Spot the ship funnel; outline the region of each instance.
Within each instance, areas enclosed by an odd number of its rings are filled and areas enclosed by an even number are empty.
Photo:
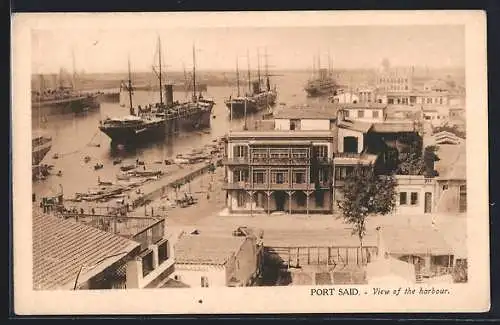
[[[165,92],[163,93],[165,93],[166,105],[168,106],[172,106],[173,104],[173,85],[169,84],[167,86],[166,84],[164,88]]]
[[[260,93],[260,86],[259,81],[254,81],[252,84],[253,93],[256,94]]]
[[[320,69],[319,74],[320,72],[320,79],[326,79],[327,77],[327,69]]]
[[[267,77],[266,80],[267,91],[270,91],[271,89],[269,77]]]

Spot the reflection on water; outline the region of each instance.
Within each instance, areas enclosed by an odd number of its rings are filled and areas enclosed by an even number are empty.
[[[128,115],[128,107],[122,107],[117,103],[102,103],[100,111],[79,114],[42,117],[38,116],[32,116],[32,129],[44,129],[53,136],[52,150],[48,153],[43,162],[55,165],[54,174],[60,169],[64,175],[60,177],[53,175],[45,180],[33,183],[34,191],[39,194],[46,193],[62,185],[66,195],[79,191],[84,191],[89,187],[97,185],[97,178],[114,180],[117,166],[113,166],[112,161],[118,157],[122,158],[124,163],[133,162],[138,157],[147,164],[175,157],[178,153],[186,153],[210,143],[215,139],[224,135],[230,130],[241,130],[245,118],[231,119],[223,100],[237,90],[226,87],[210,87],[206,95],[215,99],[216,103],[213,109],[210,129],[202,131],[182,132],[167,137],[161,141],[147,143],[136,147],[118,148],[112,149],[109,138],[98,130],[99,121],[107,117]],[[318,99],[307,99],[303,90],[303,84],[309,75],[276,76],[275,81],[279,92],[277,102],[283,102],[289,105],[313,101]],[[159,101],[159,93],[137,91],[134,95],[134,104],[143,105]],[[174,98],[181,101],[187,98],[191,94],[175,93]],[[261,117],[261,113],[247,117],[247,124]],[[92,168],[96,162],[102,163],[105,167],[96,171]],[[86,155],[92,159],[87,163],[83,162]],[[58,159],[52,158],[55,153],[59,155]]]

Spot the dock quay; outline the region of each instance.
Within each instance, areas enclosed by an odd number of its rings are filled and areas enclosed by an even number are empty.
[[[131,192],[129,202],[132,210],[144,205],[153,200],[163,197],[170,190],[174,190],[175,185],[181,185],[189,182],[199,176],[208,172],[212,165],[218,166],[223,160],[219,159],[213,162],[206,162],[190,165],[186,165],[179,173],[168,175],[156,181],[147,183],[139,187],[139,191]]]
[[[142,212],[137,211],[140,207],[144,206],[153,201],[174,193],[179,190],[182,185],[190,182],[201,175],[209,172],[211,168],[219,166],[222,162],[222,158],[216,158],[215,160],[189,164],[177,165],[178,169],[164,175],[156,180],[150,180],[138,186],[124,190],[120,198],[111,199],[105,202],[91,201],[76,201],[66,198],[64,200],[64,205],[67,210],[79,213],[83,215],[122,215],[124,214],[157,217],[166,217],[161,211],[150,211],[146,209]]]

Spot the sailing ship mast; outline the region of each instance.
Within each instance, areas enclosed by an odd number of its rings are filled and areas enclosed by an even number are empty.
[[[195,48],[194,43],[192,48],[193,64],[193,100],[196,101],[196,70],[195,65],[196,67],[195,52]]]
[[[73,90],[76,90],[76,77],[77,71],[76,73],[75,60],[74,49],[72,49],[72,68],[73,72],[72,77],[72,84]]]
[[[131,115],[135,115],[134,112],[132,100],[132,84],[131,77],[130,60],[130,56],[128,59],[128,85],[129,101],[129,107],[130,113]]]
[[[332,65],[330,53],[330,50],[328,50],[328,72],[330,76],[332,73]]]
[[[271,90],[270,85],[269,75],[268,66],[268,59],[267,48],[265,48],[265,69],[266,83],[266,87],[267,91],[269,91]]]
[[[247,48],[247,63],[248,69],[247,67],[248,71],[248,82],[249,94],[253,93],[252,92],[251,83],[251,78],[250,65],[250,61],[249,52]]]
[[[159,76],[160,100],[160,105],[163,106],[163,96],[162,91],[163,93],[162,84],[162,73],[161,56],[162,58],[161,49],[161,40],[159,36],[158,39],[158,44],[159,48],[158,52],[159,58]]]
[[[258,69],[257,73],[258,71],[258,91],[260,92],[261,81],[260,70],[260,53],[258,47],[257,50],[257,57]]]
[[[238,56],[236,59],[236,70],[237,86],[237,96],[240,97],[240,84],[239,75],[239,71]]]
[[[314,79],[316,74],[316,58],[313,54],[313,58],[312,73],[312,79]]]

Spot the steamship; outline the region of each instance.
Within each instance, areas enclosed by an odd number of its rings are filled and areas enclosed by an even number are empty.
[[[251,114],[268,109],[275,105],[277,98],[277,94],[276,85],[272,90],[270,82],[269,74],[267,70],[267,62],[266,65],[266,71],[265,76],[266,84],[265,89],[262,90],[260,72],[260,66],[258,66],[258,80],[251,82],[250,72],[250,68],[248,68],[248,73],[249,89],[251,88],[251,93],[244,96],[240,96],[239,72],[238,65],[236,66],[237,80],[237,86],[238,90],[237,97],[230,97],[224,101],[231,117],[240,117],[247,114]]]
[[[319,77],[308,81],[304,89],[309,97],[315,97],[332,95],[336,95],[337,89],[338,91],[338,86],[335,80],[331,77],[326,69],[319,69]]]
[[[32,90],[31,96],[32,116],[42,116],[75,113],[79,113],[96,110],[100,108],[100,94],[96,93],[85,93],[77,91],[75,74],[74,72],[68,86],[68,80],[64,77],[65,73],[64,69],[60,69],[59,75],[53,75],[54,80],[50,83],[53,87],[46,87],[47,83],[43,75],[39,75],[39,84],[36,86],[36,81],[32,82],[32,87],[38,90]]]
[[[177,127],[187,129],[198,129],[210,126],[210,119],[214,101],[209,99],[205,99],[201,95],[195,96],[193,92],[193,98],[191,102],[180,103],[173,101],[173,85],[165,85],[165,91],[166,103],[163,102],[163,92],[160,90],[160,102],[142,107],[140,106],[134,107],[132,101],[132,92],[133,88],[130,73],[130,63],[129,65],[129,78],[127,88],[129,95],[129,109],[130,115],[116,118],[108,118],[100,122],[99,128],[101,132],[105,133],[112,140],[112,144],[125,144],[143,142],[163,137],[170,128]],[[160,83],[160,89],[162,89],[161,64],[161,46],[159,40],[159,63],[160,71],[158,76]],[[197,88],[194,80],[193,85],[193,89]],[[193,67],[193,76],[195,76],[194,71]]]

